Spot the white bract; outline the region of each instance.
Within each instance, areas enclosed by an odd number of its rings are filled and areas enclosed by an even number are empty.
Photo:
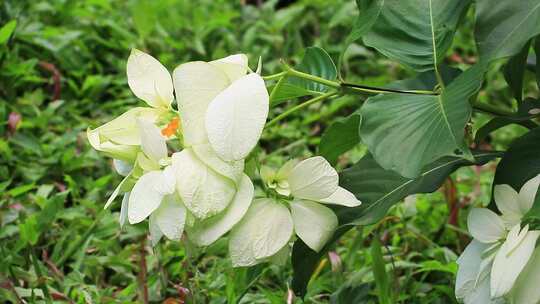
[[[264,81],[257,73],[248,74],[247,55],[240,54],[209,62],[195,61],[180,65],[174,71],[172,77],[164,66],[151,56],[134,49],[127,62],[127,76],[129,85],[134,94],[148,104],[149,108],[140,107],[130,110],[114,120],[96,129],[87,131],[89,140],[94,148],[114,158],[114,168],[125,177],[106,204],[107,208],[120,192],[124,192],[120,220],[122,226],[127,219],[132,225],[148,218],[153,245],[164,235],[169,239],[178,240],[187,226],[188,236],[198,245],[208,245],[230,230],[246,213],[252,200],[254,191],[253,185],[244,172],[244,160],[257,143],[268,115],[269,98]],[[166,136],[178,135],[184,150],[168,155]],[[166,124],[168,119],[179,116],[180,120],[162,130],[158,127]],[[178,113],[174,113],[171,104],[176,94]]]
[[[522,227],[521,222],[522,218],[532,207],[540,181],[540,175],[525,183],[518,193],[508,185],[496,185],[494,189],[494,197],[497,208],[502,212],[501,217],[489,209],[481,208],[476,208],[471,211],[468,218],[468,229],[474,239],[468,246],[457,261],[459,268],[456,281],[456,297],[466,303],[505,303],[506,299],[522,297],[524,292],[532,288],[521,276],[535,277],[539,275],[537,270],[530,270],[526,268],[533,255],[537,241],[540,236],[540,231],[530,230],[528,224]],[[534,301],[528,302],[519,301],[514,303],[538,303],[540,299],[540,292]],[[512,293],[513,287],[518,291]]]
[[[361,202],[350,192],[338,186],[338,174],[323,157],[318,156],[307,159],[298,163],[293,161],[287,163],[280,169],[276,171],[266,167],[261,168],[261,177],[268,187],[275,190],[282,197],[259,199],[255,200],[240,223],[232,229],[229,249],[234,266],[250,266],[270,259],[286,246],[294,233],[315,251],[320,251],[333,234],[338,224],[338,219],[332,210],[322,204],[332,204],[350,207],[360,206]]]

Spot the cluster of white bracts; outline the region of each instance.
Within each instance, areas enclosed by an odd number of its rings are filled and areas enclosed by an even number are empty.
[[[116,170],[126,177],[113,193],[105,207],[109,206],[118,194],[124,193],[120,219],[121,226],[128,220],[132,225],[149,218],[149,228],[153,244],[157,243],[163,235],[172,240],[179,240],[185,232],[190,240],[200,246],[208,246],[233,228],[230,250],[234,266],[252,265],[274,255],[288,244],[293,234],[293,224],[297,235],[315,250],[320,250],[337,226],[337,218],[331,210],[314,201],[354,206],[360,203],[352,194],[338,187],[338,176],[334,169],[321,157],[312,158],[290,167],[287,173],[272,178],[290,192],[283,197],[298,200],[281,202],[266,198],[254,200],[254,184],[244,172],[244,160],[258,142],[268,115],[269,98],[263,79],[256,73],[248,73],[247,56],[240,54],[209,62],[196,61],[179,65],[171,74],[154,57],[134,49],[127,62],[128,83],[134,94],[151,106],[134,108],[112,121],[96,129],[87,131],[89,141],[94,148],[113,158]],[[179,129],[172,137],[181,141],[183,149],[169,156],[165,136],[160,128],[179,116]],[[176,96],[178,113],[174,112],[171,105]]]
[[[467,304],[493,304],[497,303],[536,304],[540,302],[540,289],[537,285],[540,280],[540,248],[535,249],[537,240],[540,236],[540,230],[529,230],[528,225],[522,226],[521,219],[532,208],[540,181],[540,175],[526,182],[518,193],[508,185],[496,185],[494,189],[494,197],[496,204],[502,215],[500,216],[488,209],[482,208],[473,209],[470,213],[468,219],[468,229],[474,239],[467,247],[457,262],[459,266],[456,282],[456,297]]]

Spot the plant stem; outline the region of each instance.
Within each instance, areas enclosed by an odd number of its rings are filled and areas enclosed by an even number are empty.
[[[277,79],[281,77],[286,75],[287,73],[287,71],[282,71],[282,72],[266,76],[262,76],[263,80],[265,80],[265,81]]]
[[[146,253],[146,244],[147,238],[146,233],[141,239],[140,243],[139,252],[140,260],[140,264],[139,283],[142,300],[143,304],[148,304],[149,302],[147,280],[147,276]]]
[[[401,90],[385,88],[375,87],[349,83],[343,82],[341,86],[357,91],[368,93],[373,93],[377,94],[382,93],[389,93],[404,94],[427,95],[438,95],[437,93],[432,91],[426,90]]]
[[[30,248],[31,257],[33,265],[35,269],[36,274],[38,278],[38,284],[42,290],[45,297],[46,302],[49,303],[53,303],[52,300],[51,296],[48,289],[47,284],[42,282],[43,277],[40,266],[39,266],[37,258],[35,251],[35,249],[32,245]]]
[[[332,91],[308,100],[284,112],[276,117],[266,124],[266,128],[267,127],[274,125],[279,121],[293,113],[306,107],[310,105],[328,98],[334,97],[335,96],[339,94],[335,91]]]
[[[473,106],[473,108],[479,111],[497,116],[511,116],[515,114],[511,111],[505,110],[489,104],[477,102],[474,102],[472,106]]]
[[[335,81],[333,81],[320,77],[316,76],[306,73],[298,71],[288,66],[286,66],[287,71],[287,75],[301,78],[313,81],[324,85],[338,89],[341,87],[341,84]]]

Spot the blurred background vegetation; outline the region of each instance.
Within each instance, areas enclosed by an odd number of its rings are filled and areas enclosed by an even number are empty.
[[[0,7],[0,303],[43,303],[49,294],[56,301],[71,303],[141,303],[146,288],[151,303],[183,303],[191,291],[196,303],[281,303],[290,300],[291,262],[283,267],[264,265],[249,269],[231,269],[225,239],[205,249],[196,251],[174,242],[163,242],[153,249],[147,241],[145,224],[129,226],[120,231],[118,223],[119,204],[103,212],[103,203],[120,180],[111,168],[111,162],[90,148],[85,135],[86,128],[98,126],[141,102],[130,92],[125,75],[125,64],[131,48],[138,48],[155,56],[171,70],[180,63],[192,60],[209,60],[240,52],[248,54],[253,69],[261,55],[264,75],[278,72],[281,57],[293,64],[299,60],[305,47],[315,45],[325,48],[334,59],[338,57],[357,11],[353,0],[244,1],[210,0],[115,1],[111,0],[51,0],[47,1],[3,0]],[[494,164],[482,167],[461,169],[435,194],[410,197],[394,208],[380,224],[351,230],[320,265],[311,281],[305,303],[377,303],[370,245],[371,231],[378,230],[382,236],[383,252],[391,278],[389,285],[399,303],[454,303],[453,284],[456,268],[455,259],[468,241],[464,223],[469,206],[487,205]],[[321,134],[336,118],[349,115],[364,101],[357,97],[344,97],[326,104],[317,104],[266,131],[261,142],[270,162],[281,163],[284,158],[309,156],[316,153]],[[381,85],[410,76],[410,72],[360,44],[353,44],[347,51],[341,72],[348,80],[370,85]],[[459,31],[445,62],[450,65],[463,68],[476,61],[470,15]],[[515,105],[500,73],[491,73],[480,95],[484,102],[502,101],[511,109]],[[504,148],[513,137],[524,131],[513,125],[497,131],[485,144]],[[366,149],[360,145],[339,159],[339,168],[347,167],[362,157]],[[270,117],[277,115],[295,100],[271,109]],[[527,77],[527,83],[535,91],[534,79]]]

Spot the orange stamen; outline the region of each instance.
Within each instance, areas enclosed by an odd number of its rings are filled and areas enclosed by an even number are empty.
[[[172,119],[166,127],[161,130],[162,135],[169,137],[173,136],[177,131],[179,127],[180,122],[178,117],[176,117]]]

